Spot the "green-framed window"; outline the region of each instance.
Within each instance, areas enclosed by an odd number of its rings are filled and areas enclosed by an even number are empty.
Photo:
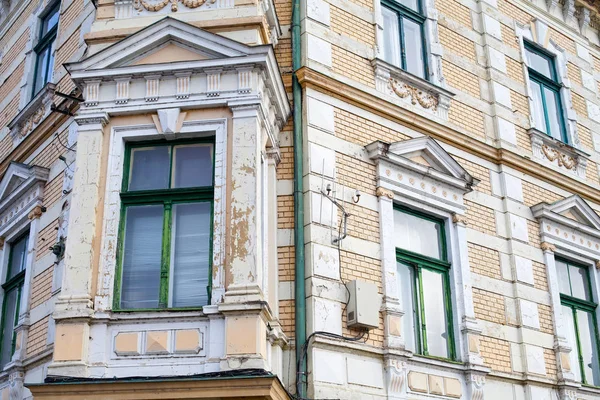
[[[556,266],[559,282],[562,311],[562,316],[569,332],[568,340],[572,348],[571,353],[571,365],[576,377],[577,375],[583,384],[600,386],[600,362],[598,328],[596,314],[597,304],[593,301],[592,290],[588,267],[576,264],[564,259],[556,259]]]
[[[422,355],[454,360],[456,359],[455,351],[450,286],[450,264],[447,259],[446,241],[444,221],[400,206],[394,206],[394,230],[399,287],[405,312],[403,323],[406,349]]]
[[[527,60],[528,70],[530,81],[530,85],[534,108],[533,113],[534,122],[536,128],[554,138],[566,143],[568,142],[566,132],[560,91],[561,87],[557,77],[554,57],[542,49],[525,41],[525,53]]]
[[[8,265],[5,283],[2,285],[3,293],[2,314],[0,324],[0,370],[10,361],[14,352],[16,339],[15,328],[18,322],[20,301],[25,277],[28,233],[14,240],[10,245]]]
[[[427,79],[427,65],[425,33],[424,25],[426,20],[420,0],[382,0],[382,7],[384,38],[384,59],[388,62],[401,68],[423,79]]]
[[[34,49],[36,56],[35,71],[33,87],[33,97],[52,79],[54,64],[54,55],[59,17],[60,0],[41,18],[41,25],[39,39],[37,44]]]
[[[114,308],[123,310],[200,307],[210,303],[212,252],[212,224],[214,189],[214,139],[170,143],[164,142],[144,143],[126,146],[123,184],[121,191],[122,208],[120,225]]]

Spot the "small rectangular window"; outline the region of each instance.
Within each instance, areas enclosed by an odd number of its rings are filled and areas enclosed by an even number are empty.
[[[209,141],[190,143],[132,145],[127,147],[124,180],[121,196],[123,207],[119,247],[120,255],[115,297],[115,309],[148,309],[186,307],[197,307],[209,304],[210,296],[210,281],[212,230],[214,144]]]
[[[26,261],[28,233],[11,242],[5,283],[2,286],[4,296],[2,306],[2,311],[0,321],[0,370],[10,361],[14,352],[16,336],[14,331],[18,322],[19,314],[19,305],[25,278]]]
[[[387,0],[383,0],[382,7],[384,38],[384,49],[383,54],[385,61],[397,66],[421,78],[426,79],[427,64],[426,59],[424,26],[426,18],[421,12],[419,0],[405,0],[401,1]]]
[[[34,49],[36,55],[35,72],[33,86],[33,96],[35,96],[46,84],[52,80],[54,64],[54,56],[59,16],[60,2],[57,3],[42,19],[39,39],[37,44]]]
[[[407,209],[396,207],[394,214],[397,264],[399,285],[405,311],[403,323],[406,349],[422,355],[451,359],[455,359],[455,351],[453,339],[453,325],[450,292],[450,280],[449,271],[450,265],[447,261],[444,227],[443,221]]]
[[[527,62],[533,106],[533,117],[535,128],[560,141],[567,142],[567,138],[560,92],[561,86],[557,78],[554,58],[541,49],[532,44],[525,42],[525,57]]]
[[[571,346],[571,360],[574,373],[578,376],[582,383],[596,386],[600,386],[600,360],[596,311],[597,305],[593,300],[589,275],[589,268],[564,260],[556,259],[556,264],[562,308],[561,312],[568,330],[568,339]]]

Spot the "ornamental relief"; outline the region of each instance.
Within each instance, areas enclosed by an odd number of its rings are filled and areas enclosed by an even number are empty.
[[[399,97],[403,99],[410,98],[412,106],[417,104],[426,109],[431,109],[432,111],[436,111],[439,103],[439,99],[437,95],[427,92],[425,92],[419,89],[397,80],[393,78],[390,78],[389,85],[392,91]]]
[[[144,10],[152,12],[156,12],[161,10],[169,5],[172,12],[177,12],[179,9],[179,3],[188,8],[192,9],[197,8],[207,3],[213,4],[217,1],[215,0],[155,0],[133,0],[133,7],[138,11],[142,11]]]

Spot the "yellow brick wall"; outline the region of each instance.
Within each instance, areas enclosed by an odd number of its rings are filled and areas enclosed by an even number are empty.
[[[484,117],[482,112],[452,99],[448,115],[449,120],[467,131],[475,137],[482,137],[485,135],[484,128]]]
[[[506,323],[504,296],[477,288],[473,288],[473,304],[476,318],[487,321],[503,325]]]
[[[289,339],[293,339],[295,337],[294,320],[295,322],[294,304],[294,300],[280,300],[279,303],[279,319],[284,333]]]
[[[373,68],[368,60],[357,55],[338,46],[332,45],[332,70],[337,73],[369,87],[375,88],[375,81]]]
[[[0,75],[4,73],[17,57],[21,56],[25,49],[25,45],[29,39],[30,31],[31,30],[27,29],[25,31],[10,48],[6,50],[2,58],[0,66]]]
[[[482,336],[480,340],[480,352],[485,364],[490,367],[493,371],[504,372],[512,372],[510,356],[510,345],[507,341],[499,339]]]
[[[442,25],[438,25],[440,43],[443,45],[444,49],[473,62],[475,62],[475,50],[474,43],[470,40]]]
[[[392,143],[408,139],[409,137],[390,128],[346,111],[338,108],[334,109],[335,135],[344,140],[364,146],[378,140],[388,143]]]
[[[344,206],[351,216],[347,220],[348,235],[365,240],[374,241],[378,241],[380,236],[379,225],[379,213],[375,211],[362,207],[358,204],[352,204],[348,203]],[[337,221],[341,221],[339,217]]]
[[[277,196],[277,209],[278,215],[277,220],[279,229],[290,229],[294,227],[294,203],[293,196]]]
[[[54,266],[52,266],[33,278],[31,293],[31,310],[46,301],[51,298],[52,292],[52,285]]]
[[[550,204],[563,198],[563,197],[556,193],[550,191],[527,181],[523,180],[522,183],[523,190],[524,204],[530,207],[537,204],[541,202],[545,202]]]
[[[38,260],[50,252],[49,248],[54,245],[57,241],[57,237],[58,219],[56,219],[38,232],[36,244],[36,260]]]
[[[502,42],[508,46],[512,48],[517,49],[519,48],[518,40],[517,39],[514,29],[503,24],[501,24],[501,30]]]
[[[548,290],[547,273],[547,269],[545,265],[537,262],[533,262],[534,286],[536,288],[542,290]]]
[[[506,56],[505,59],[506,60],[507,74],[510,78],[523,85],[525,84],[524,72],[523,63],[519,62],[508,56]]]
[[[0,40],[0,49],[4,49],[9,40],[11,39],[22,26],[26,24],[26,22],[29,18],[34,10],[38,7],[39,2],[31,1],[22,14],[17,18],[15,22],[7,31]]]
[[[48,316],[35,323],[30,327],[29,332],[27,343],[26,353],[28,357],[39,353],[45,350],[47,346],[46,346],[48,334],[48,330],[49,316]]]
[[[62,26],[69,26],[80,16],[83,11],[84,7],[84,0],[74,0],[66,10],[62,9],[60,18]]]
[[[567,69],[568,77],[571,82],[576,84],[580,86],[582,86],[581,75],[579,67],[578,67],[574,64],[569,62],[567,65]]]
[[[467,208],[465,215],[469,227],[483,233],[485,233],[496,237],[495,218],[493,209],[489,208],[467,200],[464,201]]]
[[[332,31],[341,35],[371,46],[375,44],[375,29],[374,25],[340,8],[330,5],[330,19]]]
[[[530,137],[525,129],[516,125],[515,124],[515,128],[517,139],[517,144],[518,148],[522,150],[530,153],[532,152],[531,141]]]
[[[509,1],[505,0],[498,0],[498,10],[503,14],[517,21],[523,25],[528,25],[532,18],[532,16],[527,13],[520,8]]]
[[[556,380],[557,378],[557,365],[556,356],[553,350],[549,349],[544,349],[544,356],[547,376],[551,379]]]
[[[443,60],[442,65],[446,81],[449,86],[455,89],[457,89],[478,99],[480,98],[479,80],[477,76],[447,61]]]
[[[484,276],[487,276],[496,279],[501,279],[501,275],[499,255],[498,251],[472,243],[468,243],[469,264],[471,272]]]
[[[488,169],[477,163],[472,162],[456,156],[452,157],[475,178],[480,181],[474,188],[475,191],[492,195],[491,186],[490,173]]]
[[[64,176],[63,174],[59,174],[59,175],[45,185],[44,190],[44,198],[43,205],[48,208],[54,205],[57,201],[61,199],[63,194],[62,192]]]
[[[11,74],[6,77],[5,81],[0,84],[0,99],[6,99],[11,91],[12,91],[19,85],[24,72],[25,60],[19,64],[19,65]]]
[[[375,166],[365,162],[337,152],[336,157],[336,163],[337,167],[336,171],[337,175],[337,182],[342,185],[352,189],[357,189],[364,193],[375,195],[376,185],[377,182]]]
[[[435,5],[438,12],[443,15],[456,22],[458,22],[469,28],[473,27],[472,26],[471,19],[471,14],[469,8],[458,2],[454,0],[436,0]]]
[[[536,221],[532,221],[528,220],[527,222],[529,237],[529,244],[530,244],[535,247],[540,247],[540,241],[541,243],[540,236],[539,223]]]
[[[279,281],[293,281],[295,276],[295,250],[294,246],[283,246],[278,248],[278,259]]]
[[[580,116],[588,118],[587,117],[587,107],[585,101],[585,99],[581,96],[571,91],[571,93],[573,108],[579,117]]]
[[[540,325],[540,331],[545,332],[543,333],[553,334],[554,331],[553,326],[552,312],[552,308],[549,306],[538,304],[538,310]]]
[[[512,109],[513,112],[518,113],[524,116],[529,116],[530,113],[529,108],[529,102],[527,97],[516,92],[511,90],[510,94]]]
[[[292,180],[294,176],[293,161],[293,147],[281,147],[281,161],[277,168],[277,180]]]

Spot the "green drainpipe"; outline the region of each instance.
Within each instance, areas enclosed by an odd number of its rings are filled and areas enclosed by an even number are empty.
[[[293,75],[292,79],[293,99],[293,140],[294,162],[294,225],[295,261],[295,342],[296,360],[300,360],[302,349],[306,340],[306,310],[305,277],[304,234],[304,212],[303,189],[303,146],[302,123],[302,89],[296,74],[301,67],[302,60],[301,55],[300,0],[292,0],[292,59]],[[306,383],[305,376],[301,376],[302,383],[298,385],[300,389],[296,395],[301,399],[306,397]],[[301,370],[306,371],[305,364]]]

